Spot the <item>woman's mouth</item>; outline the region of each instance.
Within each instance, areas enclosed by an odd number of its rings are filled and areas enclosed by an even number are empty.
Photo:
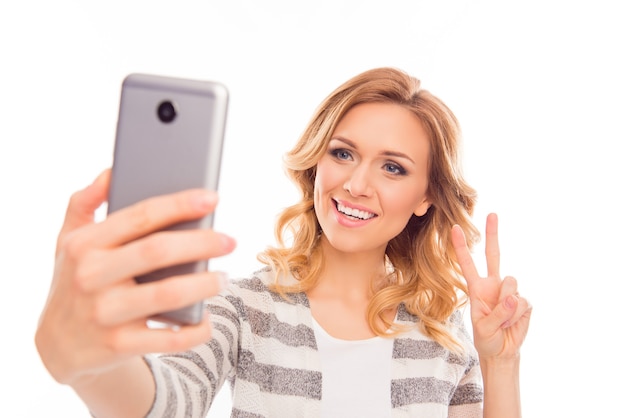
[[[339,212],[346,216],[356,220],[367,220],[377,216],[376,214],[371,212],[355,208],[349,207],[335,200],[336,207]]]

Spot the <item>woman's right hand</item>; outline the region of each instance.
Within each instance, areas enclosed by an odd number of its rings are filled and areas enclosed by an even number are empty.
[[[48,298],[40,319],[35,338],[36,345],[44,365],[56,381],[73,386],[112,369],[133,357],[149,353],[183,351],[210,339],[211,329],[207,317],[198,325],[180,327],[176,329],[152,329],[147,327],[147,319],[157,313],[181,308],[217,294],[223,286],[220,273],[205,272],[138,285],[132,277],[166,266],[230,254],[236,245],[233,239],[212,230],[197,230],[170,232],[156,232],[161,228],[178,222],[200,218],[214,211],[217,201],[216,193],[200,190],[193,190],[152,198],[111,214],[102,222],[94,223],[94,212],[105,202],[109,185],[110,173],[108,169],[88,187],[74,194],[70,200],[64,222],[58,238],[54,274]]]

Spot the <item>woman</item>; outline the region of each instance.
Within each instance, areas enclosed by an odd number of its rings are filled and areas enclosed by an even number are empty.
[[[339,87],[322,103],[297,144],[286,156],[287,171],[303,193],[300,201],[283,212],[276,227],[280,246],[268,249],[258,257],[268,266],[247,279],[232,281],[226,289],[219,273],[206,273],[139,285],[131,277],[167,265],[228,254],[235,246],[233,239],[212,230],[151,234],[166,225],[203,216],[214,210],[217,197],[211,192],[193,190],[151,199],[110,215],[105,222],[93,223],[93,211],[106,200],[108,172],[72,197],[59,238],[54,282],[35,337],[43,362],[56,380],[72,386],[96,417],[180,417],[205,415],[215,394],[227,379],[232,384],[234,417],[397,417],[402,416],[521,417],[519,390],[519,351],[528,328],[531,307],[518,293],[515,278],[500,278],[496,215],[487,218],[486,245],[488,277],[480,278],[468,251],[479,235],[470,222],[475,200],[475,191],[464,182],[458,161],[459,126],[453,114],[440,100],[420,88],[419,81],[397,69],[381,68],[364,72]],[[156,313],[182,307],[207,297],[210,315],[202,324],[178,329],[148,329],[145,320]],[[459,310],[465,300],[469,298],[474,338],[470,339]]]

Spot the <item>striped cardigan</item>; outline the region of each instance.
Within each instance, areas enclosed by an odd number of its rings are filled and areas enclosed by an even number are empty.
[[[319,417],[322,388],[322,376],[310,309],[306,295],[302,293],[291,295],[291,301],[287,301],[267,287],[274,277],[268,268],[254,274],[251,278],[233,281],[227,290],[209,301],[213,334],[212,340],[187,352],[145,357],[153,373],[156,385],[156,396],[148,418],[205,417],[213,399],[226,380],[230,382],[233,406],[231,418]],[[480,370],[475,349],[463,324],[462,316],[457,311],[452,322],[459,338],[467,347],[467,356],[455,355],[424,335],[415,327],[395,338],[391,363],[391,393],[390,406],[393,417],[481,417],[483,396]],[[418,320],[401,305],[395,321],[404,324],[414,324]]]

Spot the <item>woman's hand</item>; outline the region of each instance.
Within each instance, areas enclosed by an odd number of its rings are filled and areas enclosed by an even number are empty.
[[[452,229],[452,242],[463,274],[467,282],[471,309],[471,316],[475,345],[481,360],[511,360],[519,358],[519,351],[527,333],[532,309],[528,301],[520,296],[517,290],[517,282],[515,278],[508,276],[501,279],[500,274],[500,254],[498,240],[498,220],[496,214],[491,214],[487,217],[486,234],[486,246],[485,250],[487,265],[487,277],[480,277],[474,264],[462,230],[457,224]]]
[[[147,353],[181,351],[202,343],[210,338],[210,325],[206,318],[201,324],[174,329],[149,329],[146,324],[148,318],[157,313],[181,308],[217,294],[223,285],[219,274],[206,272],[138,285],[132,277],[166,266],[225,255],[234,249],[235,243],[231,238],[210,230],[197,230],[170,232],[157,232],[160,228],[182,221],[200,218],[214,211],[218,195],[204,190],[193,190],[150,199],[111,214],[102,222],[94,223],[94,212],[106,200],[110,175],[108,169],[88,187],[74,194],[69,203],[65,220],[58,238],[54,274],[48,299],[40,319],[35,339],[37,347],[44,364],[57,381],[71,385],[111,369],[127,360]]]

